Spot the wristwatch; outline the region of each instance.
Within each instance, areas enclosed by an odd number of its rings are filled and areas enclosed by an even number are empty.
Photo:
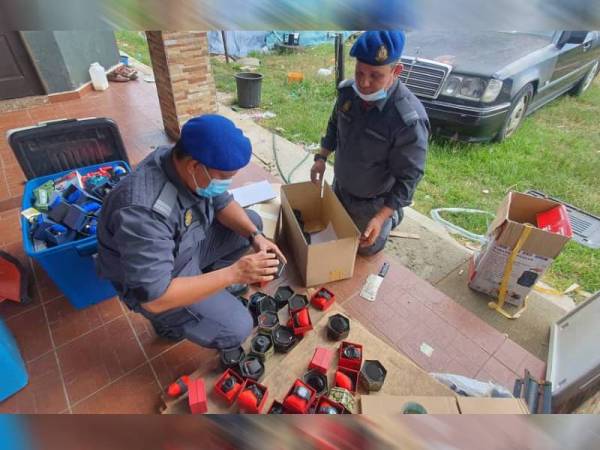
[[[319,160],[323,160],[321,161],[327,162],[327,157],[324,156],[318,153],[314,155],[314,162],[317,162]]]
[[[264,233],[260,230],[256,229],[258,230],[253,231],[248,238],[249,241],[251,245],[254,244],[255,238],[260,235],[264,236]]]

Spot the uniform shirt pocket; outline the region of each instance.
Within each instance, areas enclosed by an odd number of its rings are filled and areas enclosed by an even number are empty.
[[[391,140],[387,137],[385,132],[369,127],[365,127],[362,134],[361,156],[364,161],[370,164],[380,164],[386,161],[388,156],[389,150],[391,146]]]

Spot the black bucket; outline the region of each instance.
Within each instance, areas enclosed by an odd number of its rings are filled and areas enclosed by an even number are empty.
[[[238,105],[243,108],[254,108],[260,106],[261,96],[261,86],[263,75],[258,73],[248,72],[241,72],[234,75],[236,80],[237,87]]]

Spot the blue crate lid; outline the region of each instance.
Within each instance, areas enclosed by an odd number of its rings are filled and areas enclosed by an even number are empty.
[[[106,118],[91,118],[87,119],[71,119],[44,123],[36,126],[8,131],[8,138],[9,143],[27,179],[31,179],[88,166],[115,161],[129,161],[123,141],[117,125],[113,120]]]

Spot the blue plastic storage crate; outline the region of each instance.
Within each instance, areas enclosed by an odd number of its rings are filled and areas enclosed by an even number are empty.
[[[116,293],[111,283],[98,277],[95,268],[94,256],[97,252],[97,238],[92,236],[35,252],[30,235],[30,223],[21,215],[22,238],[26,254],[38,262],[75,308],[83,308],[115,296]],[[34,179],[26,182],[22,205],[23,210],[33,206],[33,190],[48,181],[58,178],[72,171],[67,171]],[[123,166],[130,172],[128,164],[124,161],[117,161],[77,169],[80,174],[84,175],[105,166]]]
[[[2,320],[0,318],[0,402],[12,395],[24,387],[28,382],[28,375],[22,358],[15,341],[12,335]]]
[[[113,120],[102,118],[78,119],[47,123],[24,129],[19,129],[9,133],[8,140],[27,179],[22,205],[23,210],[31,207],[33,202],[33,190],[48,180],[58,178],[76,169],[83,175],[103,166],[123,166],[130,172],[127,155],[117,126]],[[97,251],[97,238],[93,236],[39,251],[35,251],[30,236],[30,223],[21,216],[23,243],[26,254],[38,262],[70,302],[77,308],[83,308],[117,295],[108,281],[99,278],[95,271],[94,256]]]

